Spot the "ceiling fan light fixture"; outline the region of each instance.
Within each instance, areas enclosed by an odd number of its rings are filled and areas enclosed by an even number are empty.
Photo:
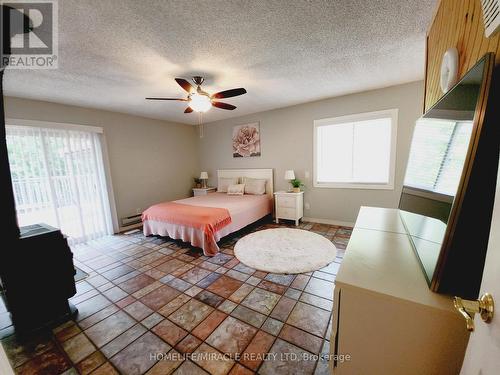
[[[211,99],[206,95],[195,93],[194,93],[190,95],[189,101],[189,105],[194,111],[199,112],[205,112],[207,111],[211,108],[212,104]]]

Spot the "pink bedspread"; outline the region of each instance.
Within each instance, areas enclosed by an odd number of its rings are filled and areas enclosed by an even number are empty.
[[[196,211],[201,214],[204,210],[201,208],[213,208],[226,209],[229,213],[231,222],[223,227],[214,228],[212,235],[207,237],[204,230],[188,225],[183,224],[181,221],[163,220],[159,216],[155,217],[143,217],[143,230],[145,235],[156,235],[167,236],[174,239],[180,239],[186,242],[190,242],[194,246],[201,247],[206,255],[210,256],[216,254],[220,248],[216,244],[221,238],[246,226],[256,221],[272,212],[272,199],[266,195],[254,195],[232,196],[222,193],[212,193],[207,195],[178,200],[170,203],[176,203],[185,206],[187,205],[196,207],[197,210],[188,210],[192,215],[196,215]],[[150,207],[161,210],[164,203]]]

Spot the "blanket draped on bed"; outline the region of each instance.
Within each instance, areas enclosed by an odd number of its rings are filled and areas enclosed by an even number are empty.
[[[165,202],[152,206],[143,212],[142,217],[142,221],[151,220],[165,222],[171,224],[184,226],[197,229],[203,231],[204,235],[204,243],[203,250],[206,255],[216,255],[219,249],[215,240],[214,234],[221,229],[230,224],[232,220],[229,211],[223,208],[196,206],[172,202]]]

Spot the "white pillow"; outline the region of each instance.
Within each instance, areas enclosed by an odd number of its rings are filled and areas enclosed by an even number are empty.
[[[228,186],[238,184],[238,177],[231,178],[227,178],[221,177],[218,180],[218,187],[217,192],[220,192],[227,193]]]
[[[230,195],[242,195],[244,194],[245,186],[244,184],[232,184],[234,185],[229,185],[227,189],[227,194]]]
[[[242,177],[242,184],[243,182],[245,186],[244,191],[245,194],[260,195],[262,195],[266,193],[266,184],[267,180],[265,179],[258,179],[246,177]]]

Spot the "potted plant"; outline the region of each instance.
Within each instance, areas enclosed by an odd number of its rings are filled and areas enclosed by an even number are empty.
[[[194,181],[195,188],[201,188],[201,184],[202,186],[201,182],[202,182],[200,178],[196,178],[195,176]]]
[[[301,191],[301,187],[304,186],[304,185],[300,179],[295,178],[295,179],[290,180],[290,182],[293,188],[292,190],[294,193],[298,193]]]

